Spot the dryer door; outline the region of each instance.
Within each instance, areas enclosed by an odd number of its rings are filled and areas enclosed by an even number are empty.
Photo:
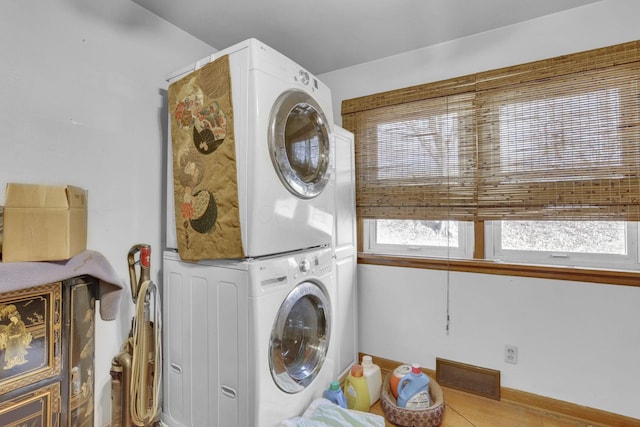
[[[271,112],[269,135],[269,148],[273,164],[280,179],[288,190],[297,197],[307,199],[313,198],[322,192],[329,179],[330,149],[330,137],[329,124],[325,115],[316,101],[307,93],[297,90],[290,90],[282,94],[275,102]]]
[[[308,281],[300,284],[290,292],[280,308],[272,329],[269,348],[269,360],[272,377],[279,388],[288,393],[296,393],[301,391],[312,382],[319,372],[325,360],[330,336],[330,309],[329,300],[322,288],[313,282]]]

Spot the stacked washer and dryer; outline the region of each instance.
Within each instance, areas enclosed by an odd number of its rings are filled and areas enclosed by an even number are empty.
[[[177,245],[172,186],[173,179],[171,149],[167,169],[167,243],[163,263],[163,397],[162,424],[171,427],[248,427],[268,427],[300,414],[357,360],[356,325],[354,176],[352,134],[332,124],[332,103],[329,89],[299,65],[253,38],[217,53],[167,76],[170,83],[227,54],[231,76],[241,237],[246,258],[187,262],[180,260]]]

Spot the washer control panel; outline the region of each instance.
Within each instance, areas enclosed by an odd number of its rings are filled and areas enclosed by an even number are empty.
[[[312,274],[320,275],[324,274],[331,273],[332,269],[332,255],[328,250],[327,252],[312,254],[307,254],[303,255],[299,258],[296,258],[294,262],[296,267],[297,273],[295,273],[295,278],[299,274],[303,275]]]

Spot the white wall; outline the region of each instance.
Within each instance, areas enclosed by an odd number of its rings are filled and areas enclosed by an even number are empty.
[[[503,386],[639,418],[638,389],[640,381],[640,288],[546,280],[361,265],[358,270],[359,298],[360,351],[396,360],[417,362],[431,369],[435,369],[435,356],[501,370]],[[332,89],[336,122],[341,123],[339,115],[342,100],[384,91],[615,44],[640,39],[640,3],[636,0],[604,0],[584,7],[396,56],[324,74],[318,77]],[[519,347],[519,361],[516,366],[503,362],[505,343]],[[444,332],[448,282],[451,323],[449,335]],[[437,17],[425,17],[425,25]]]
[[[341,124],[341,102],[346,99],[445,79],[498,68],[616,44],[640,39],[640,26],[637,19],[640,3],[636,0],[603,0],[579,8],[445,43],[319,75],[319,79],[331,88],[335,123]],[[429,26],[429,20],[439,18],[425,16],[425,25]]]
[[[0,93],[3,99],[0,105],[0,205],[4,203],[6,182],[25,182],[78,185],[89,190],[88,248],[105,254],[128,288],[127,252],[134,243],[149,243],[152,247],[152,279],[157,282],[161,265],[163,146],[166,136],[163,92],[166,88],[165,75],[216,50],[190,36],[128,0],[16,0],[3,2],[0,17]],[[112,357],[117,354],[130,327],[133,306],[127,290],[118,320],[110,322],[96,321],[96,426],[104,426],[110,423],[110,382],[109,371]]]

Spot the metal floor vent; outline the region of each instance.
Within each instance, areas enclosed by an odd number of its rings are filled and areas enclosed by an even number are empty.
[[[444,386],[500,401],[500,371],[494,370],[443,359],[436,358],[436,380],[440,386]]]

